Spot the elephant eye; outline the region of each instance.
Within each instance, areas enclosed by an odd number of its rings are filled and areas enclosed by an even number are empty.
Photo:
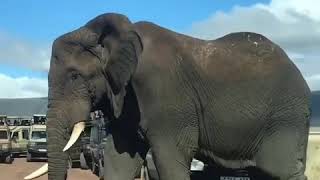
[[[70,79],[71,77],[71,81],[74,81],[80,78],[82,76],[80,74],[76,72],[72,72],[71,75]]]
[[[74,74],[71,76],[71,80],[76,80],[78,78],[78,74]]]

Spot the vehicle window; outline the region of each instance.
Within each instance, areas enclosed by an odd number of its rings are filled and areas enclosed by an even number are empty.
[[[7,124],[9,125],[13,125],[13,120],[11,119],[7,119]]]
[[[39,139],[46,138],[46,131],[33,131],[31,137],[31,139]]]
[[[89,137],[91,133],[91,127],[90,126],[86,126],[85,129],[82,134],[82,137]]]
[[[14,138],[18,139],[18,132],[14,132],[12,138]]]
[[[29,136],[29,130],[25,130],[27,129],[23,130],[22,131],[22,138],[28,140],[29,139],[28,134]]]
[[[8,139],[8,136],[7,131],[0,131],[0,139]]]
[[[22,120],[21,123],[22,126],[30,126],[30,120]]]
[[[45,124],[46,122],[46,117],[44,116],[34,116],[33,118],[34,124]]]
[[[18,121],[16,120],[14,120],[14,124],[15,126],[18,125]]]

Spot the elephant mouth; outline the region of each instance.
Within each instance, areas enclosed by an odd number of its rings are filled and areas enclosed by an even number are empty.
[[[83,121],[81,121],[75,124],[69,140],[65,146],[63,150],[63,152],[64,152],[71,148],[74,143],[78,140],[82,132],[84,131],[85,127],[85,122]],[[48,173],[48,163],[47,163],[41,167],[37,170],[25,177],[23,178],[26,180],[30,180],[36,178],[45,174]]]

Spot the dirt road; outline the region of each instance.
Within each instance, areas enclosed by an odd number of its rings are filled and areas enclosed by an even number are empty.
[[[34,170],[35,170],[44,164],[46,162],[26,162],[26,158],[15,158],[14,162],[11,164],[6,164],[0,163],[0,180],[23,180],[23,176],[24,177]],[[68,171],[68,180],[98,180],[97,176],[93,175],[90,170],[83,170],[76,168],[74,168]],[[45,175],[35,180],[46,180],[48,179],[47,175]]]

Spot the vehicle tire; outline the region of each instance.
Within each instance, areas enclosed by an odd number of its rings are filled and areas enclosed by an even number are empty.
[[[104,179],[104,168],[102,164],[102,160],[100,158],[99,163],[99,170],[98,175],[99,173],[99,179],[102,180]]]
[[[70,157],[69,156],[68,165],[68,169],[72,169],[72,161]]]
[[[78,162],[73,162],[72,158],[70,157],[69,156],[69,160],[68,167],[69,169],[76,168],[78,168],[79,167],[77,163]]]
[[[32,162],[32,154],[28,152],[27,153],[26,161],[28,162]]]
[[[92,157],[92,168],[91,166],[92,173],[98,176],[99,176],[99,168],[97,166],[93,156]]]
[[[13,160],[12,154],[9,154],[5,159],[5,163],[10,164],[12,164]]]
[[[80,153],[80,168],[85,170],[89,169],[88,165],[85,158],[83,153]]]

